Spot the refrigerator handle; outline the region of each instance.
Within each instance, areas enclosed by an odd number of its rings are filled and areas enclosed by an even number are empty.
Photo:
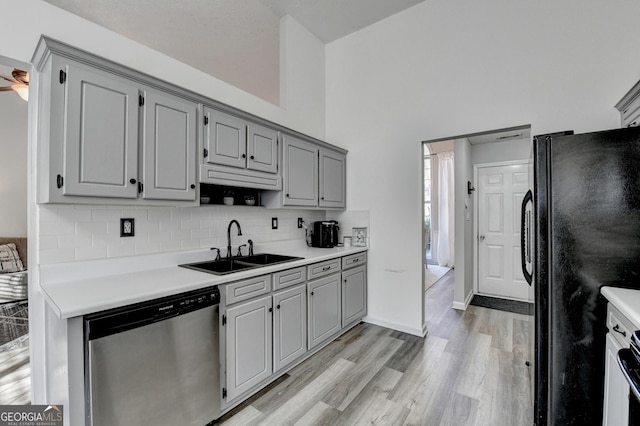
[[[532,281],[532,275],[527,271],[526,264],[526,253],[528,249],[528,245],[531,241],[527,241],[525,231],[529,231],[525,229],[526,225],[526,207],[528,203],[533,201],[532,193],[530,189],[523,198],[521,209],[521,231],[520,235],[521,245],[521,263],[523,274],[528,284],[531,285]]]

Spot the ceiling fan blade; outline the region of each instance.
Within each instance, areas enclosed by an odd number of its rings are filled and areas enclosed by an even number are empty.
[[[18,69],[14,69],[12,72],[12,76],[17,82],[28,85],[29,81],[29,76],[27,72],[23,70]]]
[[[0,79],[7,81],[14,84],[22,84],[19,81],[15,80],[15,79],[0,75]]]

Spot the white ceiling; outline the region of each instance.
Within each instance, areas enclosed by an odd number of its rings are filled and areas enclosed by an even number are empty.
[[[156,50],[275,104],[279,104],[279,19],[288,13],[325,43],[332,41],[365,27],[425,0],[160,0],[44,0],[52,4]]]

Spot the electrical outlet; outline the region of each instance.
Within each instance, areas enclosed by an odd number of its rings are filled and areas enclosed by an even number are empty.
[[[303,218],[298,218],[297,226],[299,230],[300,229],[303,227]]]
[[[274,230],[278,229],[278,219],[277,217],[273,217],[271,221],[272,227],[273,231]]]
[[[121,218],[120,221],[120,237],[133,237],[135,234],[135,219],[133,218]]]

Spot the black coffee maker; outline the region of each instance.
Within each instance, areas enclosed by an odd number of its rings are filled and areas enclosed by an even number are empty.
[[[334,247],[338,245],[338,233],[339,229],[338,222],[334,220],[330,220],[328,221],[317,221],[313,223],[313,231],[311,241],[313,247],[328,248]]]

